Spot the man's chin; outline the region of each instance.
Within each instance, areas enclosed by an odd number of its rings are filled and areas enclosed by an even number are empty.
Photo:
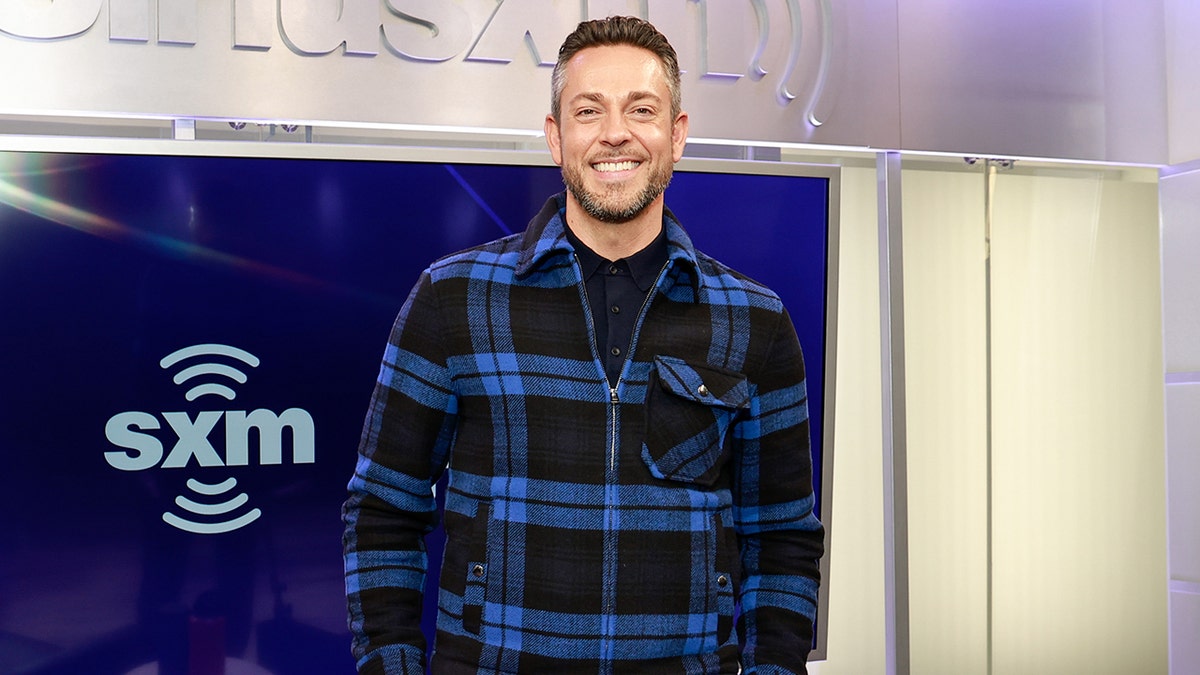
[[[601,202],[587,198],[578,200],[586,213],[593,218],[602,222],[613,224],[621,224],[631,221],[645,211],[649,204],[636,202],[615,203],[611,202]]]
[[[671,177],[669,171],[665,176],[652,172],[648,183],[636,185],[642,181],[623,182],[619,184],[599,185],[586,185],[583,172],[576,172],[564,169],[564,182],[574,199],[590,217],[602,222],[613,224],[620,224],[628,222],[642,215],[651,204],[662,195],[669,183]]]
[[[644,189],[632,195],[598,195],[594,192],[571,190],[573,196],[587,214],[598,221],[614,224],[619,224],[631,221],[643,213],[661,193]]]

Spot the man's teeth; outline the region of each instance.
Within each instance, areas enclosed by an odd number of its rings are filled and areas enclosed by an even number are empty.
[[[603,172],[614,172],[631,170],[638,166],[638,162],[632,161],[626,161],[622,162],[600,162],[593,165],[596,170]]]

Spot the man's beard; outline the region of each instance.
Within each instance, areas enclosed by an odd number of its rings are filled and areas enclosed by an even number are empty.
[[[617,224],[628,222],[640,214],[665,191],[671,181],[673,168],[669,165],[652,168],[646,185],[624,204],[620,203],[618,195],[620,190],[619,185],[609,192],[601,193],[591,192],[586,189],[582,174],[577,167],[564,165],[562,172],[565,185],[588,215],[602,222]]]

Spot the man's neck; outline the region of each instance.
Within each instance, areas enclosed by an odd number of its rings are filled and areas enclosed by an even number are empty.
[[[648,246],[658,235],[661,230],[663,222],[663,204],[661,200],[654,202],[632,220],[622,223],[611,223],[600,221],[592,217],[576,202],[568,195],[566,214],[568,224],[575,236],[590,249],[605,259],[614,261],[629,257]]]

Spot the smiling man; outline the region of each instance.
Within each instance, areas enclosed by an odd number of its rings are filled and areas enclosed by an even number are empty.
[[[545,130],[551,155],[562,170],[566,191],[549,199],[524,232],[438,260],[423,273],[396,320],[373,395],[344,512],[347,591],[354,652],[362,673],[554,673],[803,673],[811,641],[824,529],[814,516],[803,357],[791,322],[776,294],[694,249],[683,228],[664,206],[664,194],[687,139],[688,117],[681,109],[679,67],[674,49],[652,25],[633,17],[582,22],[560,47]],[[422,539],[441,518],[448,537],[441,565],[436,638],[430,663],[420,627],[424,576],[429,564]],[[431,487],[449,471],[444,513],[438,513]]]

